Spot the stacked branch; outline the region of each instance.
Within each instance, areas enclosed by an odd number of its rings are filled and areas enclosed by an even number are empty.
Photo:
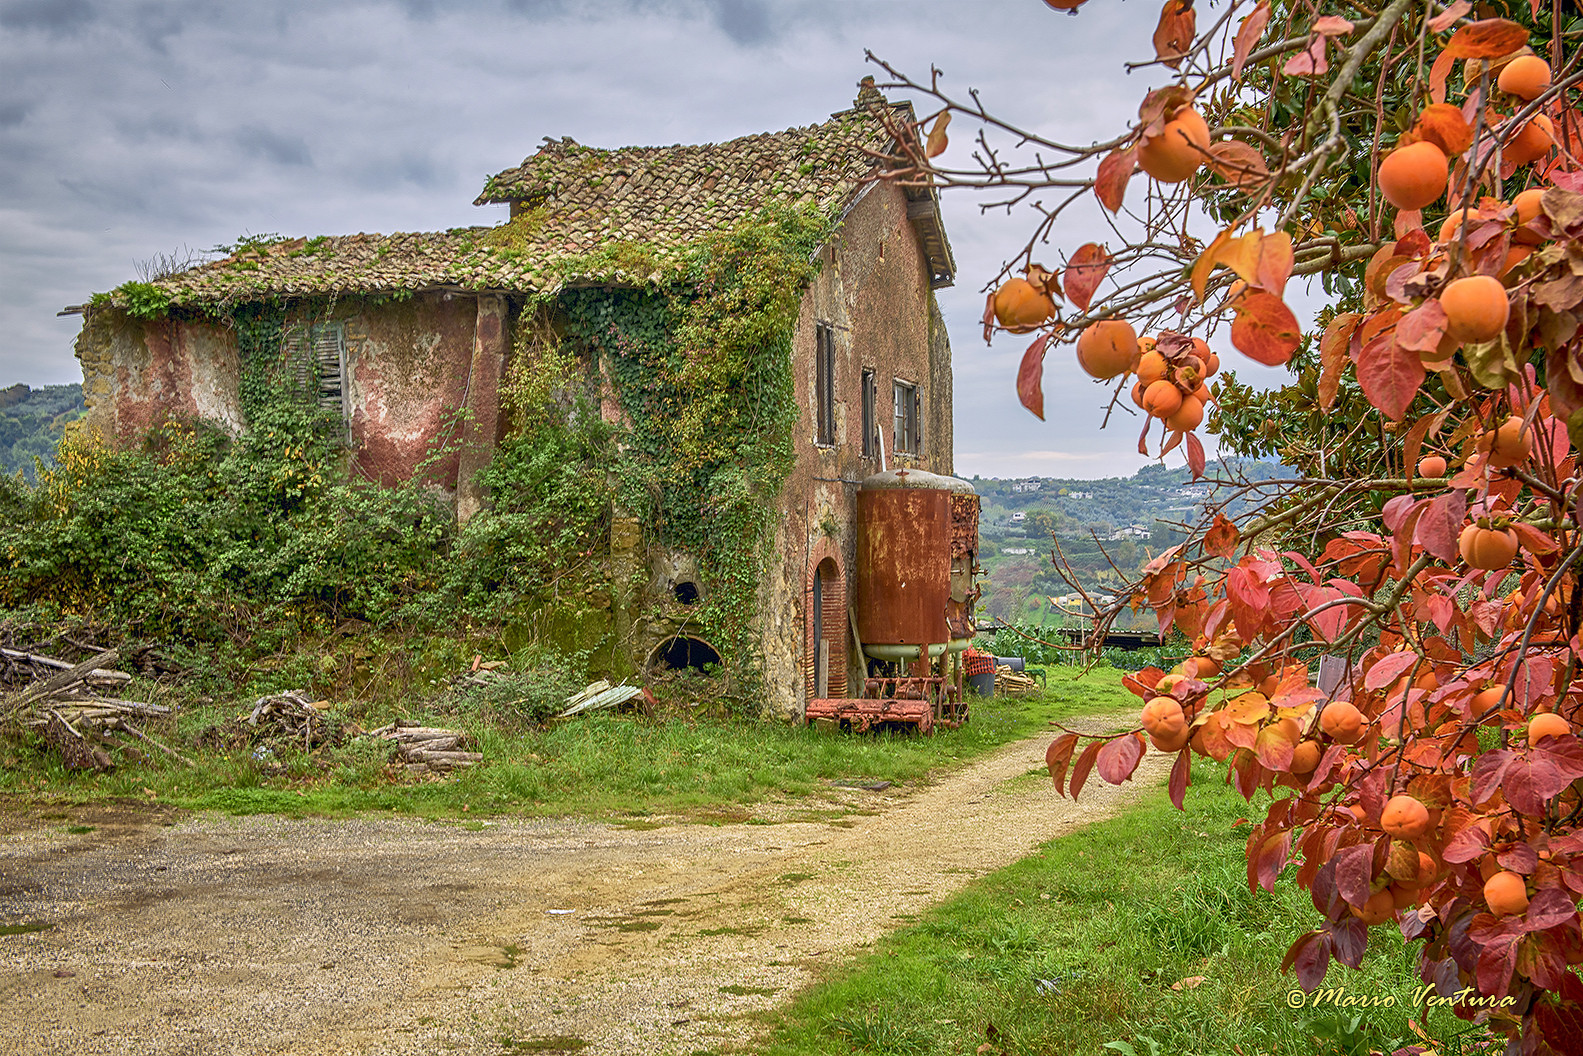
[[[132,675],[109,667],[120,657],[115,649],[102,650],[77,665],[54,657],[16,649],[0,648],[4,684],[22,687],[0,698],[0,716],[37,730],[60,755],[67,768],[107,772],[114,769],[114,761],[105,749],[149,746],[190,766],[192,762],[143,732],[131,720],[159,719],[171,714],[166,706],[99,695],[101,689],[129,683]]]
[[[482,753],[462,750],[467,736],[458,731],[403,722],[398,722],[371,732],[371,736],[394,742],[397,757],[405,763],[409,774],[445,774],[455,769],[470,767],[482,761]]]

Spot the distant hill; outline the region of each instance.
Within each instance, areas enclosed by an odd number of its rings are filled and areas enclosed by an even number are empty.
[[[1003,619],[1044,618],[1050,597],[1066,596],[1072,589],[1057,572],[1050,557],[1057,545],[1082,587],[1101,594],[1120,586],[1122,574],[1130,576],[1152,557],[1184,537],[1180,525],[1196,524],[1217,487],[1213,480],[1193,482],[1189,470],[1154,464],[1143,467],[1134,476],[1089,480],[1037,477],[1011,479],[971,478],[981,498],[979,563],[986,571],[983,601],[989,612]],[[1232,471],[1254,482],[1288,476],[1289,471],[1272,462],[1238,461],[1231,463]],[[1227,512],[1235,518],[1244,504],[1232,503]],[[1224,471],[1212,466],[1211,479]]]
[[[23,383],[0,389],[0,471],[9,476],[20,472],[30,479],[34,476],[35,456],[47,466],[53,465],[55,451],[66,424],[86,413],[80,384],[67,384],[31,388]]]

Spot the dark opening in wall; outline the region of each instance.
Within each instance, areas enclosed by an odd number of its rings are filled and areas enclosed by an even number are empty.
[[[678,635],[658,644],[649,656],[649,667],[674,670],[690,668],[702,671],[708,667],[721,664],[721,658],[717,650],[702,640]]]
[[[694,604],[699,600],[700,594],[697,584],[690,581],[677,582],[673,588],[676,599],[685,606]]]

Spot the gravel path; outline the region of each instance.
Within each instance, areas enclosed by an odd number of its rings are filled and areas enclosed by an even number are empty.
[[[31,1054],[388,1054],[546,1052],[653,1054],[751,1048],[763,1013],[924,908],[1049,839],[1114,812],[1164,775],[1152,752],[1134,783],[1114,789],[1095,778],[1075,806],[1038,778],[1048,734],[1015,744],[919,790],[834,793],[847,809],[820,820],[776,820],[775,808],[759,809],[754,824],[633,826],[576,820],[498,821],[462,825],[364,817],[349,821],[189,815],[133,804],[56,811],[0,799],[0,1034],[8,1051]],[[809,815],[804,802],[777,808],[787,818]]]

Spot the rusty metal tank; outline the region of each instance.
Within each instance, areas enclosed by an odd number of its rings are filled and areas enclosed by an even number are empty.
[[[856,608],[858,632],[867,656],[890,661],[917,659],[925,649],[930,657],[965,649],[972,635],[971,608],[976,596],[971,583],[977,547],[978,497],[968,481],[917,470],[901,469],[871,475],[863,481],[857,496]]]

